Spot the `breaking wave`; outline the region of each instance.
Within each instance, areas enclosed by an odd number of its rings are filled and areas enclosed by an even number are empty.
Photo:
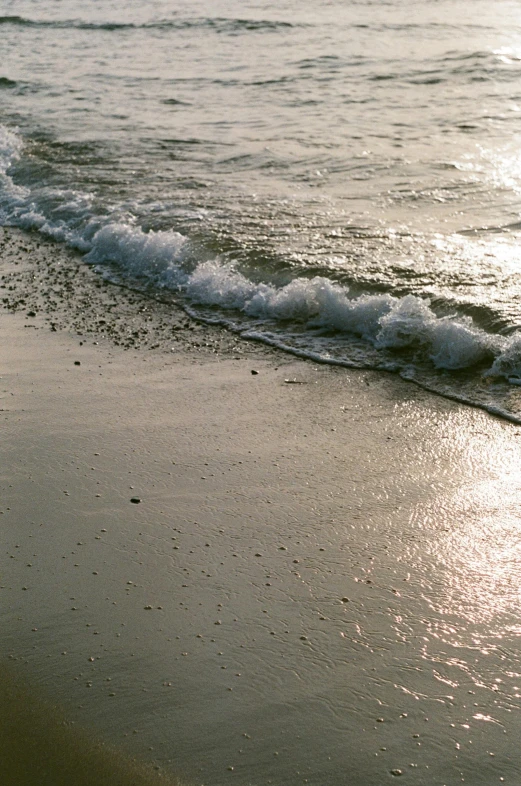
[[[487,332],[476,325],[471,317],[457,314],[439,316],[428,300],[413,295],[373,294],[352,295],[348,287],[323,276],[299,277],[277,286],[268,281],[253,281],[233,265],[218,257],[207,259],[197,258],[189,238],[173,230],[144,232],[122,209],[102,215],[93,213],[92,196],[71,191],[29,188],[13,182],[11,166],[22,154],[23,144],[19,135],[0,125],[0,222],[38,231],[81,250],[87,263],[118,271],[119,275],[160,291],[180,292],[189,307],[201,309],[203,318],[223,320],[246,335],[323,362],[389,368],[389,353],[399,358],[394,370],[410,369],[411,364],[429,364],[432,369],[452,372],[477,367],[484,376],[504,379],[514,384],[521,384],[521,331],[508,337]],[[355,337],[372,350],[371,359],[364,363],[349,361],[349,338]],[[345,355],[330,355],[325,344],[317,351],[316,335],[328,335],[344,341]],[[286,338],[299,332],[300,342],[292,346]]]

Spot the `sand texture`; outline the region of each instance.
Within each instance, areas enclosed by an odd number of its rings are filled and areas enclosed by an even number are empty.
[[[401,776],[410,785],[513,782],[521,766],[519,704],[519,519],[521,450],[518,427],[432,395],[391,376],[314,366],[197,324],[171,303],[147,318],[145,296],[103,284],[73,256],[53,244],[11,230],[3,237],[0,270],[0,397],[1,657],[11,670],[78,727],[120,750],[195,784],[378,786]],[[0,745],[10,727],[4,716]],[[40,756],[27,744],[27,756]]]

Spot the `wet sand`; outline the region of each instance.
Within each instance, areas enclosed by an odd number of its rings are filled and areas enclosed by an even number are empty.
[[[2,239],[0,337],[0,414],[2,425],[0,481],[2,659],[12,671],[77,727],[121,751],[197,784],[381,784],[401,776],[415,784],[515,782],[520,766],[518,611],[520,598],[519,518],[521,450],[518,427],[429,394],[392,376],[315,366],[255,345],[240,344],[227,333],[198,325],[180,311],[146,309],[146,298],[102,283],[70,254],[52,244],[11,230]]]
[[[19,675],[3,665],[0,671],[0,703],[2,710],[0,717],[0,749],[1,759],[0,770],[3,784],[10,786],[90,786],[130,786],[180,786],[180,782],[170,775],[160,772],[157,766],[145,764],[124,753],[97,740],[92,732],[79,729],[49,701],[42,701],[37,690],[21,684]]]

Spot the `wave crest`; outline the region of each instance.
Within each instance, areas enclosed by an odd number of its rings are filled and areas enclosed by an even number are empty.
[[[299,335],[306,338],[306,349],[298,350],[311,357],[316,354],[313,336],[318,333],[335,335],[336,347],[341,336],[346,336],[344,355],[348,355],[349,335],[360,338],[383,360],[370,361],[377,367],[387,367],[390,351],[397,359],[402,352],[401,365],[430,363],[434,368],[453,371],[491,362],[487,375],[501,377],[516,383],[521,382],[521,332],[508,339],[481,330],[470,317],[436,315],[428,300],[412,295],[400,297],[389,294],[352,296],[348,288],[323,276],[296,277],[284,286],[275,286],[270,282],[252,280],[232,265],[217,258],[202,261],[188,239],[174,230],[144,232],[122,205],[105,214],[96,213],[92,195],[66,190],[43,188],[28,189],[13,182],[11,166],[20,158],[23,147],[21,136],[0,125],[0,221],[29,229],[34,229],[62,241],[86,254],[86,261],[92,264],[117,266],[123,274],[159,288],[180,291],[194,306],[211,307],[240,314],[245,332],[254,329],[268,340],[268,330],[276,323],[275,331],[283,337],[294,329],[290,326],[299,323]],[[328,362],[327,349],[322,359]]]

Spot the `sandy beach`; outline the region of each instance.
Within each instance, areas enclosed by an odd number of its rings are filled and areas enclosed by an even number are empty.
[[[1,657],[10,679],[20,679],[78,729],[152,766],[195,784],[378,786],[399,777],[414,785],[515,782],[521,763],[519,619],[521,562],[519,540],[521,433],[514,425],[425,392],[390,375],[317,366],[235,338],[222,330],[199,325],[170,303],[147,316],[145,296],[105,284],[70,252],[37,236],[4,229],[0,255],[0,385]],[[59,746],[37,783],[56,783],[61,755]],[[4,712],[0,741],[9,739],[9,712]],[[16,749],[39,758],[29,744]],[[8,786],[33,782],[21,775]]]

